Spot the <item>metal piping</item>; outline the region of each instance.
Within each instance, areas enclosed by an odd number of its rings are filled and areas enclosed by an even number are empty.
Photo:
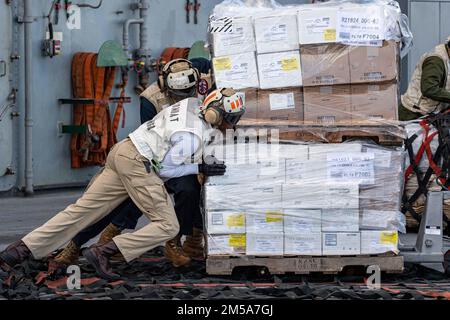
[[[32,109],[33,104],[32,101],[32,23],[34,19],[31,14],[32,7],[31,0],[24,0],[24,44],[25,66],[25,140],[25,195],[31,195],[34,193],[33,184],[33,168],[32,145],[32,130],[33,126]]]
[[[127,57],[131,60],[132,57],[130,52],[129,51],[129,29],[131,24],[141,24],[141,26],[144,22],[144,20],[140,19],[129,19],[125,21],[123,28],[123,49]]]
[[[139,11],[139,19],[129,19],[125,21],[123,28],[123,49],[129,61],[130,68],[135,62],[129,48],[129,29],[131,24],[140,24],[139,33],[139,48],[137,51],[136,58],[137,62],[143,62],[145,66],[144,71],[139,74],[139,85],[141,86],[141,90],[147,87],[149,82],[148,68],[150,64],[150,50],[148,47],[148,22],[149,16],[148,14],[149,4],[148,0],[140,0],[137,2],[130,6],[133,10],[138,9]]]
[[[139,58],[145,61],[146,70],[150,64],[150,51],[148,45],[148,32],[149,16],[148,14],[149,4],[148,0],[141,0],[139,9],[140,15],[140,19],[144,21],[140,25],[140,47],[138,53]],[[139,84],[142,88],[146,88],[149,84],[149,75],[148,71],[144,71],[144,72],[139,75]]]

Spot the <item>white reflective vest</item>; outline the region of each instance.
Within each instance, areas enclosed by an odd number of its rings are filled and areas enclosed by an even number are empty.
[[[141,155],[150,160],[154,160],[161,162],[171,147],[171,138],[175,133],[184,132],[189,132],[195,135],[199,140],[198,148],[194,153],[190,163],[200,163],[205,145],[210,141],[210,135],[211,125],[209,124],[200,117],[200,108],[201,102],[196,98],[189,98],[181,101],[164,109],[151,120],[143,124],[133,132],[129,136],[135,146]]]
[[[445,89],[450,92],[450,59],[445,45],[442,44],[437,46],[433,52],[425,54],[422,56],[412,76],[410,83],[406,92],[401,98],[402,104],[405,108],[413,112],[425,115],[432,112],[438,112],[446,108],[448,104],[433,100],[423,96],[421,89],[422,71],[422,67],[424,62],[427,58],[436,56],[443,60],[446,70],[446,80]]]

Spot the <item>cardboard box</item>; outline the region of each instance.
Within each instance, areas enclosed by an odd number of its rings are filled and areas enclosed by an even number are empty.
[[[217,87],[220,88],[231,87],[237,90],[247,88],[258,88],[259,86],[258,74],[255,55],[252,51],[248,53],[244,53],[213,58],[214,75]]]
[[[322,255],[322,235],[319,231],[315,233],[295,234],[284,234],[284,255],[307,255],[318,256]]]
[[[305,45],[300,47],[301,57],[301,65],[303,86],[335,85],[340,84],[350,84],[350,78],[349,53],[349,47],[341,44],[323,44],[321,45]]]
[[[359,255],[361,252],[361,237],[359,232],[350,233],[336,232],[322,232],[322,255]]]
[[[322,7],[302,6],[298,13],[299,40],[300,44],[308,44],[323,43],[336,42],[336,27],[337,9],[332,7],[326,8]]]
[[[254,34],[252,19],[251,17],[232,17],[231,33],[229,29],[220,31],[221,26],[218,26],[219,29],[211,33],[213,46],[213,53],[215,57],[222,56],[233,55],[241,53],[252,52],[256,51],[256,44]]]
[[[304,87],[304,119],[305,123],[329,124],[340,123],[351,123],[351,93],[349,85],[340,85],[338,86]]]
[[[399,224],[405,222],[405,218],[403,214],[399,211],[377,210],[372,210],[363,208],[362,212],[360,216],[360,229],[365,230],[397,230]]]
[[[333,153],[344,153],[342,154],[348,153],[361,152],[362,148],[361,143],[346,143],[336,144],[325,143],[321,144],[311,144],[309,147],[309,160],[313,161],[322,162],[326,162],[328,158],[328,154]]]
[[[398,231],[361,231],[361,254],[380,254],[390,252],[398,253]]]
[[[285,234],[320,233],[321,231],[322,219],[322,215],[321,210],[305,210],[307,209],[290,210],[286,209],[284,212],[284,230]]]
[[[403,192],[404,168],[404,161],[406,154],[404,151],[379,147],[380,146],[363,146],[363,152],[373,153],[375,156],[375,183],[372,185],[362,185],[360,191],[360,203],[362,209],[385,211],[399,211],[400,209]]]
[[[265,53],[285,51],[298,50],[299,46],[297,19],[296,15],[276,15],[278,16],[260,17],[256,17],[254,21],[256,40],[257,53]]]
[[[359,209],[323,209],[322,212],[322,232],[359,232]]]
[[[295,87],[302,86],[302,74],[300,66],[300,56],[299,51],[287,51],[289,52],[284,52],[260,54],[257,55],[260,89],[269,89],[276,88]]]
[[[235,211],[229,210],[225,210],[221,211],[206,211],[207,221],[207,230],[208,234],[212,235],[221,234],[241,234],[246,232],[245,225],[246,217],[244,212]]]
[[[283,208],[288,209],[332,209],[336,208],[347,209],[355,209],[359,208],[359,188],[357,184],[327,184],[320,180],[310,184],[295,183],[283,184]]]
[[[209,256],[216,255],[245,255],[246,245],[246,234],[227,234],[225,235],[208,235],[207,240],[207,251]]]
[[[278,234],[283,232],[283,214],[280,209],[280,211],[275,211],[257,210],[249,209],[246,214],[246,233],[274,233]]]
[[[351,85],[351,93],[352,91],[351,99],[352,121],[355,124],[368,121],[385,123],[385,120],[398,120],[398,87],[396,83],[392,83],[390,84],[371,84]]]
[[[313,183],[317,181],[322,178],[325,178],[323,169],[320,173],[315,169],[322,169],[322,164],[318,163],[314,163],[308,160],[300,159],[301,160],[293,159],[285,159],[286,173],[286,183]]]
[[[308,160],[309,146],[308,144],[279,144],[279,154],[283,156],[284,158],[289,159],[293,159],[301,161],[305,161]]]
[[[354,46],[350,47],[349,57],[350,65],[350,78],[352,84],[363,83],[384,82],[398,79],[398,57],[399,55],[397,42],[393,41],[384,41],[382,47],[372,46]]]
[[[242,95],[245,108],[245,112],[241,119],[256,119],[257,117],[257,90],[255,89],[247,89],[247,90],[237,92]]]
[[[303,92],[302,88],[296,87],[295,88],[280,90],[258,90],[258,108],[257,117],[258,119],[279,120],[303,120]]]
[[[283,158],[279,158],[280,155],[274,154],[274,157],[270,159],[262,159],[258,161],[257,166],[257,174],[253,180],[265,185],[268,184],[281,184],[286,181],[285,172],[285,162]]]
[[[209,155],[213,155],[218,159],[225,162],[227,166],[227,170],[223,176],[214,176],[208,178],[208,185],[220,185],[250,183],[248,182],[257,181],[264,184],[269,183],[276,183],[280,184],[285,182],[285,164],[281,154],[278,149],[278,145],[274,145],[261,143],[250,143],[246,144],[242,143],[237,144],[217,145],[216,144],[210,145],[205,149],[205,154]]]
[[[247,233],[247,239],[246,254],[250,256],[282,256],[284,252],[284,237],[283,233],[277,234],[250,233]]]
[[[240,210],[247,209],[252,209],[256,208],[270,210],[280,209],[282,204],[281,188],[281,184],[274,184],[270,182],[266,184],[262,183],[254,184],[242,183],[238,185],[205,185],[205,195],[204,197],[205,209],[216,211],[226,209],[236,209]]]

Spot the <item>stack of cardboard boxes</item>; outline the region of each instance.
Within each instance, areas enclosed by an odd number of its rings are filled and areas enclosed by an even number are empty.
[[[244,96],[247,109],[245,118],[269,120],[292,120],[323,124],[343,123],[348,124],[359,124],[367,120],[372,121],[397,120],[398,90],[398,73],[399,55],[398,44],[393,40],[382,40],[359,43],[346,43],[340,39],[346,32],[338,32],[343,13],[349,10],[346,6],[340,7],[313,5],[305,5],[271,10],[251,16],[233,18],[232,31],[211,33],[214,73],[217,87],[233,87],[241,91]],[[367,11],[368,7],[363,5],[355,6],[350,11],[357,15]]]
[[[204,204],[208,238],[208,255],[282,256],[297,255],[344,255],[377,254],[391,251],[397,252],[397,234],[400,212],[401,184],[404,156],[403,151],[358,143],[332,144],[299,144],[269,145],[249,143],[245,144],[233,144],[207,151],[227,163],[227,171],[224,177],[210,177],[205,187],[205,200]]]

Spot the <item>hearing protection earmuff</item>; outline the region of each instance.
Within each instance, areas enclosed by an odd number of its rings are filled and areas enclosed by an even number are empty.
[[[242,97],[231,88],[225,88],[216,90],[211,93],[206,97],[202,108],[204,120],[214,126],[218,126],[224,120],[233,125],[237,124],[240,118],[245,111],[245,108],[243,104]]]
[[[183,59],[175,59],[165,64],[162,70],[161,74],[158,78],[158,84],[161,91],[170,90],[185,90],[196,86],[200,78],[200,74],[198,70],[194,68],[192,64],[189,60]],[[180,85],[180,87],[172,88],[168,80],[169,75],[171,74],[175,75],[180,73],[184,80],[190,81]]]

